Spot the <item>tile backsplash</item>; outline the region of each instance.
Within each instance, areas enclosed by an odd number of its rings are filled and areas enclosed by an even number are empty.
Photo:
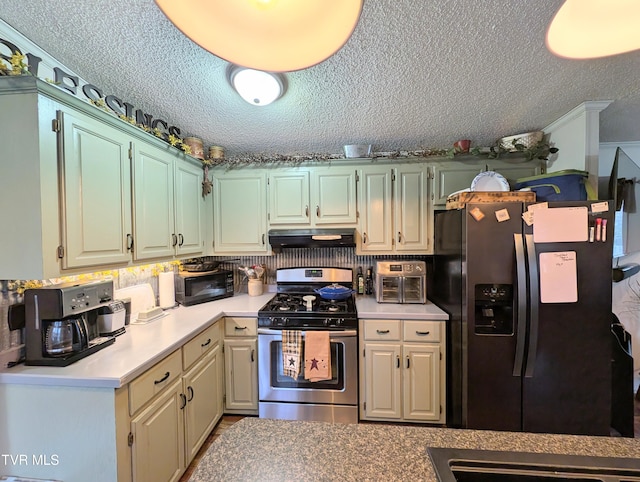
[[[206,257],[205,260],[221,261],[220,268],[234,271],[235,291],[239,293],[247,293],[247,280],[243,273],[237,270],[237,266],[265,265],[267,269],[265,283],[275,285],[275,273],[278,268],[311,266],[320,267],[348,267],[354,269],[354,276],[358,266],[365,272],[367,267],[374,266],[376,260],[387,259],[424,259],[418,256],[357,256],[354,248],[289,248],[276,255],[270,256]],[[158,273],[164,271],[177,270],[179,262],[175,261],[106,271],[91,272],[80,275],[47,280],[0,280],[0,353],[22,343],[22,334],[18,331],[9,332],[7,320],[9,306],[23,301],[23,291],[27,288],[72,281],[86,281],[108,277],[113,278],[115,290],[138,284],[150,283],[157,297],[158,294]]]

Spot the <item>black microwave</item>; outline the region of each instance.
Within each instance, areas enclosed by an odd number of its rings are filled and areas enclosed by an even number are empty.
[[[233,272],[226,270],[216,270],[218,271],[198,272],[179,272],[176,276],[175,288],[176,296],[176,301],[185,306],[188,306],[233,296],[234,292],[234,281]]]

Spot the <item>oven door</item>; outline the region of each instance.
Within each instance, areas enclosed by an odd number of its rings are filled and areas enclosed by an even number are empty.
[[[259,398],[261,402],[288,402],[351,405],[357,405],[358,398],[357,373],[357,330],[332,331],[330,336],[331,366],[332,380],[310,382],[304,378],[304,363],[301,363],[301,371],[297,379],[284,374],[283,369],[282,344],[282,335],[281,330],[258,328],[259,380]],[[301,352],[304,353],[305,332],[303,330]]]

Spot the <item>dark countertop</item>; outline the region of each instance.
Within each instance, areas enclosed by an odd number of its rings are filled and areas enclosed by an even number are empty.
[[[327,481],[331,480],[350,481],[382,480],[387,481],[437,481],[427,452],[427,447],[449,447],[613,457],[640,458],[640,441],[635,439],[466,430],[414,426],[364,423],[350,424],[273,420],[248,417],[243,419],[224,432],[213,443],[190,478],[189,482],[232,481]]]

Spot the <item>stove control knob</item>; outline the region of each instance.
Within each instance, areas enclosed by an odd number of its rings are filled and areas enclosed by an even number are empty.
[[[342,326],[344,321],[343,319],[337,319],[336,322],[336,326]]]
[[[330,319],[326,318],[323,321],[323,325],[326,327],[330,325]]]

